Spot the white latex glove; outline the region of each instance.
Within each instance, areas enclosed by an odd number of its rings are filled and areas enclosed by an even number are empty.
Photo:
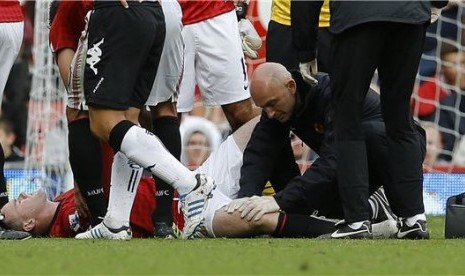
[[[247,19],[241,19],[238,23],[240,35],[242,42],[242,47],[244,54],[250,58],[255,59],[259,56],[257,51],[261,48],[262,44],[262,40],[255,29],[251,22]]]
[[[317,85],[318,84],[318,80],[314,77],[317,73],[318,72],[317,61],[316,59],[312,60],[312,61],[304,63],[299,63],[299,68],[301,73],[304,80],[304,81],[313,86]]]
[[[226,207],[227,212],[230,214],[234,212],[244,206],[250,199],[249,197],[243,197],[245,198],[241,198],[233,200],[229,203]]]
[[[429,22],[433,23],[437,21],[441,14],[442,10],[443,9],[432,7],[431,8],[431,21]]]
[[[280,211],[280,207],[275,200],[274,197],[266,196],[253,196],[243,207],[238,210],[241,211],[241,218],[244,218],[250,221],[253,219],[256,221],[260,220],[264,215],[268,213],[272,213]]]

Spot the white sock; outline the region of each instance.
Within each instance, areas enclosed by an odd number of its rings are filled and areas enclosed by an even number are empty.
[[[419,220],[423,220],[426,221],[426,217],[424,213],[420,214],[418,214],[414,216],[406,218],[405,223],[406,221],[407,226],[411,227],[412,226]]]
[[[117,152],[114,156],[111,174],[111,183],[109,197],[109,203],[106,215],[104,219],[104,224],[110,228],[118,229],[123,226],[129,226],[131,209],[136,195],[138,186],[144,169],[129,159],[121,152]]]
[[[185,194],[193,190],[197,183],[194,172],[190,171],[173,156],[170,154],[158,138],[152,133],[138,126],[133,126],[128,130],[123,139],[121,145],[121,151],[129,158],[145,168],[148,168],[155,175],[159,177],[174,188],[181,194]]]
[[[361,227],[363,225],[364,221],[360,221],[358,222],[354,222],[349,224],[349,227],[353,229],[357,229]]]
[[[371,196],[368,200],[372,210],[372,215],[371,219],[373,220],[376,219],[378,212],[378,207],[379,209],[377,202],[372,199],[371,200]]]

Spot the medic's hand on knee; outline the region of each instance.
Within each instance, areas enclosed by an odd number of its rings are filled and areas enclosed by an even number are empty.
[[[233,200],[229,203],[226,207],[228,213],[231,214],[237,210],[238,210],[243,207],[246,203],[246,202],[250,200],[250,198],[246,197],[245,198],[241,198]]]
[[[241,211],[241,218],[244,218],[249,221],[253,219],[256,221],[260,220],[265,214],[270,213],[279,212],[280,208],[273,196],[254,196],[248,201],[238,210]]]

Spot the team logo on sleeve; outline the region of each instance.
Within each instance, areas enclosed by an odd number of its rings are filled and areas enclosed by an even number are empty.
[[[97,43],[93,44],[93,47],[87,50],[87,58],[86,62],[90,67],[94,73],[96,76],[98,72],[99,71],[95,67],[100,61],[101,59],[102,51],[100,48],[100,47],[104,42],[104,38],[103,38]]]
[[[69,215],[68,218],[70,226],[73,231],[77,233],[80,230],[81,226],[78,211],[75,211],[75,213]]]

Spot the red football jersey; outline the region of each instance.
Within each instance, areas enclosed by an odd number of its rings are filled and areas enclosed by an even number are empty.
[[[88,220],[79,217],[76,207],[74,193],[74,189],[72,189],[58,196],[53,200],[56,202],[60,202],[54,218],[52,222],[49,234],[52,237],[61,237],[65,238],[70,237],[74,237],[78,233],[85,231],[89,226]]]
[[[130,220],[131,228],[133,233],[133,237],[140,238],[153,237],[154,233],[154,225],[152,221],[152,215],[155,211],[156,205],[156,195],[154,179],[151,177],[146,177],[142,176],[131,212]]]
[[[235,9],[233,2],[228,0],[225,1],[221,0],[179,0],[180,5],[183,13],[183,17],[182,20],[184,25],[187,25],[209,19],[227,12],[231,11]]]
[[[130,222],[133,233],[133,237],[140,238],[149,237],[153,237],[154,227],[152,220],[152,214],[155,210],[155,187],[153,178],[149,177],[143,177],[140,182],[134,204],[131,213]],[[82,232],[88,229],[89,223],[87,219],[79,217],[76,207],[74,195],[74,188],[55,198],[54,202],[60,202],[60,203],[52,223],[49,234],[52,237],[59,237],[66,238],[73,237],[78,233]]]
[[[24,15],[23,15],[19,1],[10,1],[0,0],[0,23],[11,22],[19,22],[24,20]]]
[[[56,14],[51,26],[49,36],[52,52],[57,52],[62,49],[68,48],[76,50],[81,33],[85,27],[85,17],[88,11],[93,8],[93,1],[89,0],[83,0],[81,1],[60,1]]]

